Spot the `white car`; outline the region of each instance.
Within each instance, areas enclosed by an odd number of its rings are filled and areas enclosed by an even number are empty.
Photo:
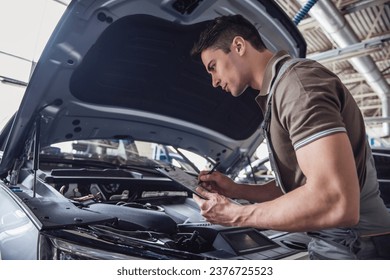
[[[270,259],[297,258],[306,252],[307,237],[301,233],[276,232],[265,229],[226,227],[208,223],[201,216],[197,205],[193,200],[193,182],[201,168],[210,168],[219,161],[218,170],[235,179],[245,167],[263,139],[260,128],[262,114],[254,99],[256,92],[251,90],[237,98],[212,87],[210,78],[200,61],[190,56],[190,49],[206,22],[222,14],[242,14],[255,24],[271,51],[286,50],[294,57],[305,57],[306,44],[298,29],[280,8],[271,0],[217,1],[149,0],[138,1],[110,0],[78,0],[70,4],[49,40],[35,69],[18,111],[1,132],[0,139],[1,160],[0,167],[0,252],[3,259]],[[169,176],[174,173],[180,177]]]

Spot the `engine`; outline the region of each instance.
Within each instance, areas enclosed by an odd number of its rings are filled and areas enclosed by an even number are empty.
[[[141,188],[125,188],[120,184],[69,184],[58,189],[60,193],[78,203],[83,209],[115,217],[115,222],[105,225],[105,229],[112,228],[113,233],[118,231],[129,236],[142,239],[155,245],[212,258],[254,259],[275,259],[294,254],[296,250],[282,246],[265,235],[263,231],[252,228],[237,228],[211,224],[205,220],[200,214],[199,208],[193,199],[189,197],[187,192],[173,189],[169,190]]]

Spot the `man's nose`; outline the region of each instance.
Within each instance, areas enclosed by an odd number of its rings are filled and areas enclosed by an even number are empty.
[[[219,86],[220,84],[220,79],[213,77],[212,80],[212,84],[214,88],[215,86],[215,88]]]

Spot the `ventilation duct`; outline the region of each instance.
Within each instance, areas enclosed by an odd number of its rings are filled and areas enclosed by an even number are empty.
[[[353,44],[359,43],[360,41],[358,37],[354,32],[351,27],[340,12],[330,0],[320,0],[310,10],[309,14],[314,18],[339,47],[343,48]],[[348,59],[349,61],[356,71],[360,73],[366,80],[373,90],[379,97],[382,103],[383,136],[390,136],[390,127],[389,122],[385,121],[389,118],[389,110],[390,102],[389,104],[390,87],[379,70],[371,57],[367,55],[361,57]],[[307,1],[302,0],[298,0],[303,7]]]

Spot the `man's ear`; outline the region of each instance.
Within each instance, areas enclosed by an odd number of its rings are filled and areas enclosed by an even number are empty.
[[[234,37],[232,45],[234,51],[241,56],[245,53],[246,43],[245,39],[242,38],[244,37],[239,36],[235,36],[237,37]]]

